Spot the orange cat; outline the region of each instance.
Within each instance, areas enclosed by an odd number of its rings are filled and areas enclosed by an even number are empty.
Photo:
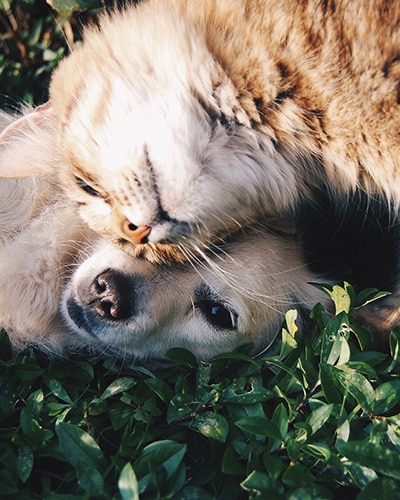
[[[0,176],[18,176],[56,172],[68,196],[74,200],[83,219],[97,232],[133,255],[144,254],[151,260],[190,258],[213,242],[263,216],[275,224],[292,223],[298,202],[309,196],[315,186],[326,185],[344,194],[358,189],[383,196],[398,204],[400,191],[399,148],[400,1],[330,0],[214,0],[150,0],[123,12],[101,17],[100,25],[86,30],[83,44],[62,62],[52,78],[49,104],[9,128],[0,139]],[[30,121],[41,124],[43,150],[33,148],[29,137]]]

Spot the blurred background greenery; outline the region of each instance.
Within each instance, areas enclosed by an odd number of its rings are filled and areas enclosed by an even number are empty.
[[[48,0],[0,0],[0,108],[7,109],[16,109],[22,103],[37,105],[46,101],[48,97],[47,90],[51,73],[61,58],[69,52],[70,48],[81,39],[82,29],[88,22],[93,20],[104,9],[121,8],[125,2],[116,0]]]

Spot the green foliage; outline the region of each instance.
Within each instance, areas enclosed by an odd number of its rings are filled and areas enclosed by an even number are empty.
[[[47,5],[45,0],[0,0],[0,107],[16,107],[21,103],[38,105],[48,99],[48,86],[51,74],[61,58],[68,53],[68,49],[80,38],[82,26],[106,5],[115,3],[98,0],[49,0]]]
[[[398,354],[400,331],[391,332],[391,354],[372,351],[369,337],[356,335],[360,328],[351,323],[351,311],[378,296],[374,291],[357,295],[348,284],[327,291],[335,303],[336,315],[332,317],[319,305],[315,306],[313,316],[318,326],[311,338],[302,338],[296,324],[296,311],[289,311],[282,331],[280,347],[255,357],[248,356],[248,345],[233,353],[217,356],[211,363],[198,363],[188,351],[174,349],[169,352],[170,366],[153,368],[135,364],[120,365],[112,359],[46,360],[30,351],[12,357],[5,333],[1,341],[0,400],[0,481],[2,496],[16,498],[105,498],[126,499],[253,498],[266,496],[277,499],[318,498],[396,498],[400,485],[400,387]]]

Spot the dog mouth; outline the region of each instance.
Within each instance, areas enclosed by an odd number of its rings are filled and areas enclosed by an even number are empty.
[[[80,331],[83,331],[91,336],[91,337],[96,338],[98,335],[97,329],[94,327],[95,321],[94,314],[78,304],[74,299],[71,298],[66,301],[66,309],[70,319]],[[89,316],[93,316],[92,318]]]

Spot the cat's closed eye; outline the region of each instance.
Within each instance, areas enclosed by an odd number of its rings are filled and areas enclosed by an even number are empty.
[[[78,177],[75,177],[77,184],[80,188],[88,194],[95,197],[100,197],[102,196],[101,193],[94,188],[88,184],[82,179]]]

